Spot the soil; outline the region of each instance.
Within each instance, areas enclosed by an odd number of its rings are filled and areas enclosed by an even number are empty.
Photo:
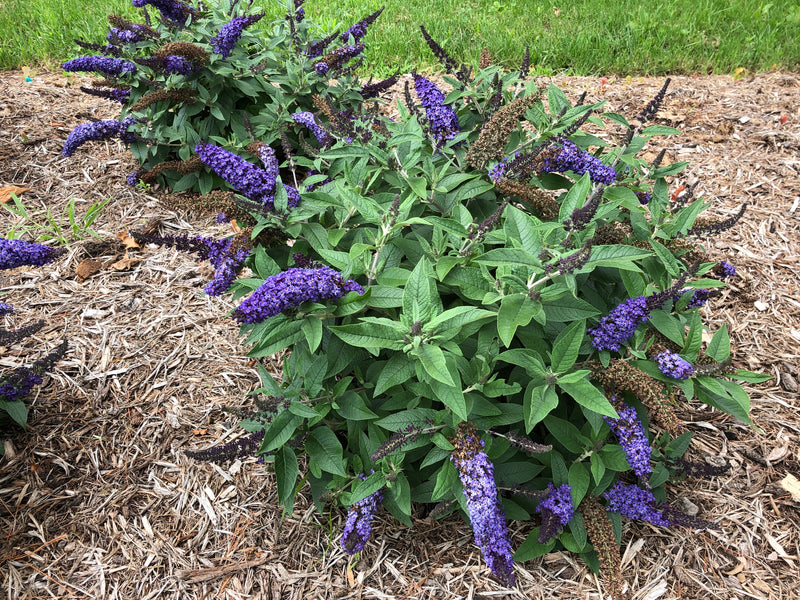
[[[158,200],[158,190],[129,189],[124,180],[137,166],[120,143],[88,143],[69,159],[59,153],[73,127],[94,118],[116,118],[115,107],[78,91],[83,79],[50,72],[1,72],[0,81],[0,188],[15,185],[31,215],[50,209],[58,218],[72,199],[80,216],[94,204],[111,199],[92,227],[100,237],[70,242],[68,254],[49,267],[0,272],[2,299],[22,310],[3,322],[11,328],[44,318],[48,324],[24,346],[27,354],[46,351],[66,337],[71,345],[67,356],[33,395],[28,430],[1,433],[7,455],[0,460],[0,573],[7,598],[394,598],[604,598],[600,580],[577,558],[559,551],[517,566],[518,588],[509,591],[489,576],[468,526],[456,517],[434,522],[416,518],[411,530],[381,514],[372,539],[355,562],[337,544],[345,511],[316,512],[306,487],[290,515],[281,515],[270,467],[250,459],[220,466],[188,460],[183,450],[204,448],[240,435],[237,419],[220,407],[250,408],[247,393],[259,387],[255,361],[247,358],[233,322],[225,316],[232,301],[201,294],[210,274],[206,266],[169,248],[126,247],[126,230],[151,227],[168,234],[230,235],[230,227]],[[670,483],[668,497],[720,525],[720,529],[697,532],[626,523],[622,548],[624,573],[631,598],[790,599],[800,587],[800,482],[800,424],[798,390],[800,347],[800,282],[797,277],[800,216],[800,74],[775,72],[735,80],[728,76],[674,77],[657,123],[678,127],[683,135],[657,139],[647,153],[667,149],[666,161],[691,160],[689,169],[669,182],[672,190],[698,183],[695,193],[714,202],[709,214],[722,219],[749,204],[738,226],[704,242],[711,256],[734,263],[738,274],[729,287],[703,311],[710,330],[728,324],[736,366],[772,375],[771,381],[749,387],[754,428],[694,401],[679,414],[694,435],[691,456],[730,463],[730,473],[717,478]],[[607,98],[607,110],[635,116],[664,82],[653,78],[612,79],[557,77],[553,80],[574,101],[586,90],[589,100]],[[0,368],[15,367],[25,358],[17,346],[0,355]],[[512,546],[519,546],[531,528],[527,524],[512,523]],[[23,223],[0,208],[0,232]],[[277,375],[279,363],[273,357],[260,363]]]

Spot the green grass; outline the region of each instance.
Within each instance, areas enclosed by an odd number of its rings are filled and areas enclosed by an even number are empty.
[[[800,6],[795,0],[664,0],[658,3],[621,0],[378,0],[306,0],[306,13],[327,31],[345,27],[384,4],[388,6],[367,37],[369,62],[364,72],[383,75],[399,70],[439,68],[419,33],[418,25],[423,23],[435,39],[455,58],[476,65],[482,47],[489,47],[496,61],[512,69],[519,64],[526,44],[530,44],[532,59],[538,73],[567,73],[579,75],[652,74],[707,72],[730,73],[739,68],[755,71],[800,68]],[[103,16],[113,12],[132,18],[142,14],[126,0],[0,0],[0,69],[40,66],[56,67],[62,61],[84,53],[72,41],[74,37],[101,43],[108,28]],[[255,0],[273,17],[281,11],[274,0]]]

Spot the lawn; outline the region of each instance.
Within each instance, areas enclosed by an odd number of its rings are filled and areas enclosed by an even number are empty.
[[[749,0],[673,0],[661,3],[596,0],[582,0],[556,5],[550,0],[411,0],[384,2],[377,0],[341,0],[335,3],[309,0],[304,5],[309,17],[322,26],[321,34],[343,28],[385,4],[385,10],[367,36],[369,58],[365,70],[377,76],[417,69],[437,69],[436,65],[417,28],[423,23],[435,39],[444,42],[454,58],[476,65],[483,46],[492,49],[495,61],[513,69],[529,44],[533,62],[539,74],[566,73],[575,75],[731,73],[740,68],[748,71],[791,70],[800,67],[800,4],[786,0],[768,3]],[[15,69],[25,66],[57,66],[61,61],[85,53],[73,42],[74,38],[101,43],[107,31],[106,15],[112,13],[135,19],[142,14],[127,0],[92,0],[90,12],[83,0],[3,0],[0,4],[0,69]],[[256,0],[271,17],[279,17],[283,10],[276,0]]]

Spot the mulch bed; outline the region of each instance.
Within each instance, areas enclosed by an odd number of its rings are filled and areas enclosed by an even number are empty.
[[[71,243],[68,254],[49,267],[0,272],[1,299],[22,309],[6,326],[46,319],[47,325],[25,347],[45,352],[67,337],[70,352],[33,396],[28,431],[1,432],[7,455],[0,460],[0,593],[10,598],[379,598],[603,598],[599,581],[579,559],[559,551],[517,566],[519,586],[509,591],[489,576],[468,526],[455,517],[435,522],[418,519],[410,530],[383,514],[360,560],[352,561],[338,545],[344,510],[317,514],[305,488],[291,515],[281,515],[270,467],[250,460],[219,466],[189,460],[182,452],[233,439],[241,433],[236,419],[219,407],[250,408],[247,393],[259,387],[257,373],[226,313],[233,305],[228,298],[208,298],[201,291],[210,274],[206,266],[169,248],[125,248],[124,231],[155,227],[168,234],[228,235],[231,227],[160,201],[156,193],[126,187],[125,178],[137,165],[118,143],[89,143],[67,160],[59,154],[69,130],[90,118],[115,118],[115,108],[78,92],[81,79],[48,72],[36,73],[29,83],[20,72],[0,74],[0,184],[31,188],[20,195],[30,212],[60,211],[74,197],[79,212],[111,197],[93,228],[103,237]],[[749,207],[739,226],[706,243],[712,256],[735,264],[739,275],[705,312],[708,327],[729,326],[736,366],[771,374],[772,381],[748,387],[757,431],[695,401],[680,411],[687,428],[696,433],[690,453],[696,458],[714,457],[732,464],[727,476],[669,484],[669,498],[720,524],[720,529],[697,533],[627,523],[622,546],[624,570],[633,599],[682,598],[791,598],[800,588],[800,501],[780,483],[789,475],[800,477],[798,370],[800,354],[800,282],[797,277],[800,237],[800,75],[776,72],[735,80],[727,76],[675,77],[658,122],[680,128],[684,135],[657,139],[651,153],[667,148],[667,161],[691,160],[690,168],[671,183],[671,189],[699,181],[698,192],[714,202],[710,215],[727,217],[746,201]],[[612,79],[554,77],[573,101],[586,89],[589,99],[607,98],[607,109],[635,116],[663,82],[654,78]],[[529,524],[512,523],[512,545],[519,546],[530,529]],[[0,368],[17,366],[23,357],[4,348]],[[20,222],[0,208],[0,232]],[[95,259],[95,268],[75,274],[84,259]],[[275,373],[277,360],[261,361]]]

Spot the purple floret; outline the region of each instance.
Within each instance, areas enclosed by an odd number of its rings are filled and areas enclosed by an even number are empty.
[[[37,243],[29,242],[17,239],[8,239],[0,238],[0,270],[13,269],[22,266],[42,266],[53,261],[57,257],[66,252],[66,249],[60,248],[54,248]]]
[[[348,555],[353,555],[363,549],[372,532],[372,521],[383,499],[382,489],[355,503],[349,507],[347,519],[342,533],[341,546]],[[360,473],[359,478],[365,480],[366,476]]]
[[[480,548],[489,570],[507,585],[512,586],[515,581],[512,553],[504,510],[498,499],[498,492],[494,477],[493,465],[484,451],[466,451],[466,456],[458,457],[453,453],[451,459],[459,471],[476,545]],[[485,442],[468,437],[463,441],[465,446],[479,442],[481,449]]]
[[[682,358],[676,353],[666,351],[653,356],[656,362],[660,371],[665,375],[676,379],[685,380],[692,376],[695,371],[691,363]]]
[[[618,513],[632,520],[644,520],[659,526],[670,526],[670,522],[661,512],[658,501],[651,491],[642,488],[634,484],[625,484],[618,481],[613,487],[602,495],[608,500],[607,511]]]
[[[141,33],[133,29],[123,29],[112,27],[109,31],[107,38],[108,41],[113,44],[126,43],[134,43],[139,42],[145,39]]]
[[[602,318],[596,327],[587,331],[592,337],[591,343],[595,349],[619,351],[621,345],[631,337],[640,323],[645,321],[650,317],[647,305],[647,299],[643,296],[638,296],[625,301],[610,311],[608,315]]]
[[[260,13],[255,15],[236,17],[222,27],[217,35],[211,39],[211,44],[214,52],[226,58],[228,57],[239,40],[245,28],[257,22],[264,17],[264,13]]]
[[[615,407],[620,418],[602,417],[616,437],[626,456],[628,463],[638,478],[646,478],[653,472],[650,464],[651,454],[651,449],[645,429],[634,408],[620,401]],[[616,401],[616,397],[611,399]]]
[[[11,313],[16,312],[16,311],[12,305],[6,303],[0,302],[0,316],[3,316]]]
[[[52,369],[56,362],[62,358],[67,349],[67,342],[65,341],[43,358],[38,360],[30,367],[18,367],[9,374],[0,378],[0,399],[10,402],[20,401],[31,392],[34,386],[41,384],[43,380],[42,375]]]
[[[71,157],[80,146],[89,141],[107,140],[118,136],[124,143],[129,143],[135,140],[135,134],[127,132],[127,128],[135,123],[137,120],[131,117],[127,117],[121,121],[109,120],[103,120],[81,124],[74,128],[69,134],[62,150],[62,156],[67,157]]]
[[[137,69],[136,65],[132,62],[125,60],[111,57],[99,56],[82,56],[62,63],[62,69],[68,72],[96,72],[109,77],[117,77],[128,74],[133,75]]]
[[[714,273],[719,277],[723,279],[731,278],[736,275],[736,270],[735,266],[730,263],[726,261],[721,261],[714,267]]]
[[[342,275],[329,267],[324,266],[316,269],[292,268],[267,278],[257,289],[234,310],[232,316],[240,323],[252,324],[261,322],[284,311],[298,306],[305,301],[318,302],[340,298],[350,291],[362,294],[364,289],[353,280],[345,280]]]
[[[296,112],[291,115],[292,120],[309,128],[312,132],[320,145],[324,144],[328,141],[329,137],[327,133],[316,121],[313,113],[306,111],[302,112]]]
[[[588,172],[592,182],[610,185],[616,181],[617,173],[611,166],[605,165],[596,157],[581,149],[568,139],[561,139],[554,143],[557,150],[554,154],[546,154],[539,171],[547,173],[569,171],[582,175]]]
[[[421,104],[425,111],[430,130],[437,144],[454,138],[460,131],[458,116],[450,106],[444,104],[445,95],[435,84],[423,76],[416,74],[414,76],[415,88]]]
[[[575,510],[573,505],[571,493],[571,486],[563,484],[557,488],[552,484],[548,482],[547,495],[539,504],[535,510],[543,515],[538,540],[541,545],[550,541],[564,527],[568,524],[574,515]]]

